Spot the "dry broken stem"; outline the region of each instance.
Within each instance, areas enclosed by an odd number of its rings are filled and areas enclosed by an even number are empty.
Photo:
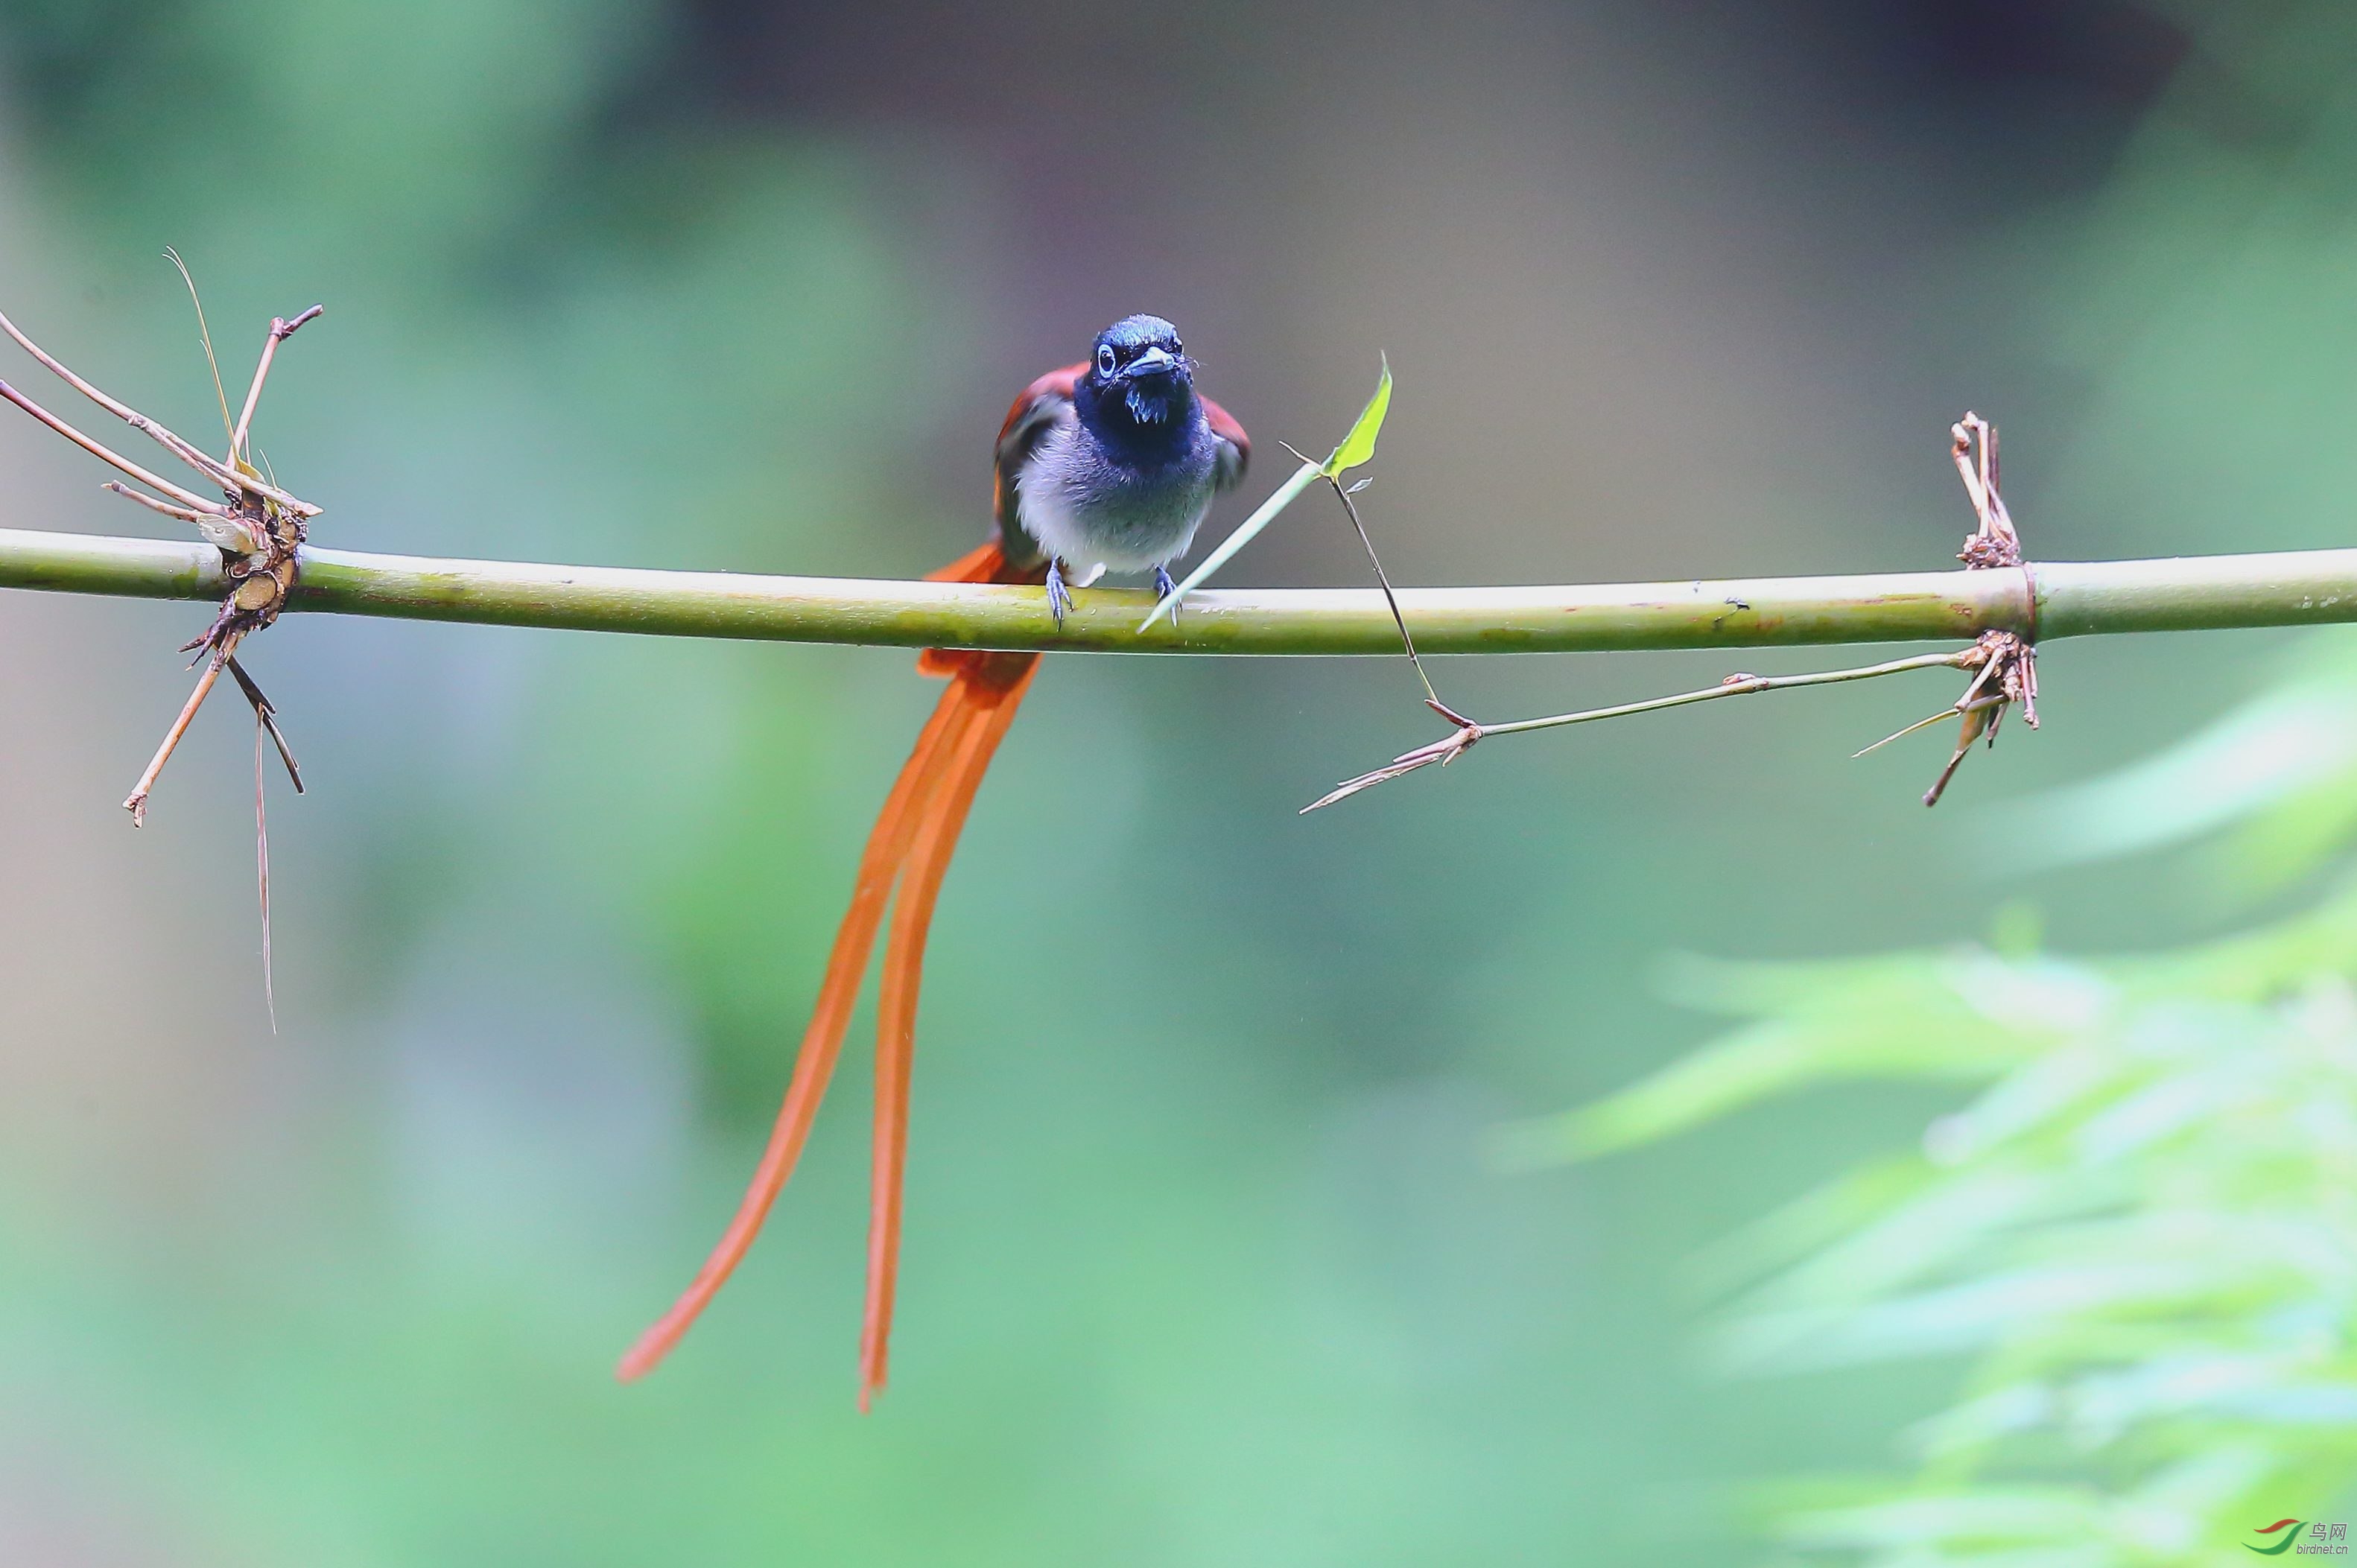
[[[2039,728],[2035,642],[2036,587],[2029,582],[2025,596],[2032,620],[2027,635],[1994,629],[1977,639],[1978,671],[1952,710],[1960,715],[1960,736],[1953,754],[1922,800],[1927,808],[1935,805],[1976,740],[1993,746],[2007,710],[2018,703],[2029,728]],[[1979,521],[1957,556],[1969,570],[2016,569],[2029,576],[2018,532],[1999,491],[1996,427],[1969,411],[1952,429],[1952,456]]]
[[[1396,756],[1391,763],[1346,781],[1302,810],[1304,815],[1431,765],[1447,766],[1487,737],[1567,726],[1747,694],[1874,678],[1941,666],[1975,672],[1963,695],[1952,706],[1867,746],[1859,757],[1953,714],[1959,717],[1963,734],[1954,754],[1923,800],[1934,805],[1974,743],[1985,738],[1992,745],[2006,710],[2018,703],[2029,725],[2037,727],[2035,647],[2031,637],[2001,630],[1986,631],[1969,648],[1847,669],[1785,676],[1733,673],[1715,686],[1645,701],[1488,725],[1458,714],[1437,695],[1400,620],[1405,650],[1426,692],[1426,705],[1455,726],[1449,736]],[[1970,569],[2016,568],[2028,575],[2018,534],[1998,491],[1996,429],[1970,411],[1952,429],[1952,452],[1979,522],[1959,556]],[[1376,553],[1348,492],[1336,489],[1372,561]],[[1375,571],[1388,600],[1392,599],[1389,581],[1377,559]],[[2026,596],[2035,615],[2035,585]]]
[[[135,825],[144,825],[146,805],[156,781],[225,668],[255,712],[257,867],[262,914],[265,995],[275,1013],[270,960],[269,869],[262,776],[264,737],[274,745],[298,794],[304,790],[298,767],[268,698],[234,657],[242,639],[274,623],[294,589],[308,521],[322,510],[264,479],[249,447],[252,422],[280,344],[323,311],[317,305],[293,317],[273,319],[240,413],[232,424],[221,397],[228,456],[217,460],[162,424],[105,393],[43,349],[2,313],[0,330],[71,388],[149,438],[221,492],[218,501],[139,466],[72,425],[2,380],[0,396],[145,489],[113,480],[102,488],[158,512],[190,523],[221,552],[231,588],[210,626],[181,650],[195,652],[206,668],[124,803]],[[209,362],[213,355],[208,328],[203,333]]]
[[[1450,736],[1397,756],[1391,764],[1347,781],[1302,810],[1303,815],[1432,764],[1446,766],[1482,739],[1610,719],[1736,696],[1867,679],[1929,668],[1971,669],[1981,660],[1977,647],[1940,653],[1926,654],[1866,666],[1784,676],[1734,673],[1711,687],[1622,704],[1493,725],[1483,725],[1459,714],[1435,698],[1426,703],[1457,727]]]
[[[248,445],[251,422],[279,344],[322,312],[317,305],[291,319],[274,318],[239,420],[229,431],[228,458],[216,460],[160,424],[105,393],[43,349],[2,313],[0,331],[76,391],[162,446],[222,493],[220,502],[162,478],[98,442],[2,380],[0,396],[145,488],[145,491],[115,480],[102,487],[159,512],[191,522],[221,553],[231,587],[210,628],[182,649],[198,653],[207,668],[125,804],[135,824],[144,824],[146,801],[157,777],[241,639],[274,622],[293,589],[307,521],[322,510],[265,481],[253,464]],[[291,754],[258,687],[240,671],[238,682],[294,773]]]

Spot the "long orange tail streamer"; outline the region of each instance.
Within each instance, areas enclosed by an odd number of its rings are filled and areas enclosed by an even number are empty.
[[[977,678],[975,701],[988,704],[965,736],[917,839],[895,907],[879,993],[867,1294],[862,1335],[860,1407],[864,1412],[887,1381],[889,1335],[895,1294],[914,1032],[924,951],[936,898],[967,813],[985,770],[1036,671],[1037,657],[1024,658],[1010,684],[992,688]]]
[[[786,1095],[759,1164],[733,1219],[686,1291],[620,1359],[616,1376],[629,1381],[652,1369],[683,1336],[743,1258],[800,1157],[834,1067],[888,900],[899,886],[879,1007],[878,1072],[867,1305],[862,1340],[862,1410],[883,1384],[895,1280],[910,1058],[923,946],[939,886],[983,775],[1036,670],[1038,655],[925,651],[919,668],[951,679],[871,831]],[[932,575],[937,581],[1021,580],[992,542]]]

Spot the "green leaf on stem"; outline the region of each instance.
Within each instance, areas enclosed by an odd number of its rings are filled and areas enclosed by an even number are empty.
[[[1378,387],[1343,442],[1336,448],[1319,471],[1330,480],[1352,467],[1363,465],[1372,457],[1389,408],[1394,384],[1386,356],[1383,356]]]

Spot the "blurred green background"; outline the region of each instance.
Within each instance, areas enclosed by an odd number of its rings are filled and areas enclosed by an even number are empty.
[[[1372,661],[1052,660],[981,799],[936,923],[920,1050],[895,1383],[874,1417],[853,1412],[867,1128],[859,1047],[759,1250],[680,1355],[643,1386],[615,1386],[610,1361],[692,1273],[733,1204],[776,1101],[868,820],[934,694],[905,655],[293,617],[253,650],[313,786],[272,812],[280,1033],[262,1013],[242,712],[207,711],[135,835],[116,805],[181,696],[199,607],[0,596],[0,1561],[66,1564],[1549,1563],[1746,1549],[1745,1487],[1793,1471],[1880,1470],[1958,1380],[1953,1357],[1732,1380],[1697,1357],[1696,1250],[1780,1201],[1920,1136],[1954,1087],[1839,1087],[1598,1164],[1501,1170],[1490,1134],[1638,1079],[1714,1033],[1653,981],[1665,953],[1803,959],[2036,929],[2064,951],[2183,943],[2299,909],[2312,885],[2174,850],[2067,865],[2015,853],[2030,795],[2126,765],[2268,687],[2303,644],[2259,632],[2057,644],[2043,656],[2045,728],[1969,762],[1939,812],[1916,805],[1945,743],[1849,752],[1953,697],[1945,679],[1870,683],[1532,738],[1302,821],[1298,804],[1433,731],[1404,669]],[[2357,478],[2357,14],[2333,4],[1788,3],[819,5],[709,0],[11,0],[0,12],[0,300],[35,336],[103,386],[193,435],[212,395],[168,242],[188,258],[232,377],[274,313],[328,306],[282,358],[256,435],[337,547],[617,564],[909,576],[982,536],[990,439],[1011,392],[1128,310],[1168,315],[1265,451],[1331,444],[1386,350],[1401,381],[1366,512],[1398,581],[1539,582],[1937,567],[1972,521],[1944,448],[1968,405],[2005,430],[2008,499],[2034,554],[2070,558],[2347,544]],[[1448,694],[1483,715],[1554,711],[1830,660],[1805,653],[1451,661]],[[0,422],[0,525],[155,532],[61,442]],[[1358,583],[1364,561],[1339,516],[1306,504],[1229,570],[1230,582]]]

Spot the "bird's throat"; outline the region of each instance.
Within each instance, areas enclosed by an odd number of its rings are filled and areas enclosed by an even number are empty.
[[[1180,456],[1189,449],[1197,406],[1190,389],[1180,383],[1153,387],[1135,384],[1081,388],[1076,402],[1080,420],[1107,456],[1126,466],[1155,469]]]
[[[1148,391],[1142,383],[1133,382],[1125,390],[1125,403],[1129,413],[1135,422],[1143,425],[1156,425],[1169,422],[1178,398],[1167,392],[1158,394]]]

